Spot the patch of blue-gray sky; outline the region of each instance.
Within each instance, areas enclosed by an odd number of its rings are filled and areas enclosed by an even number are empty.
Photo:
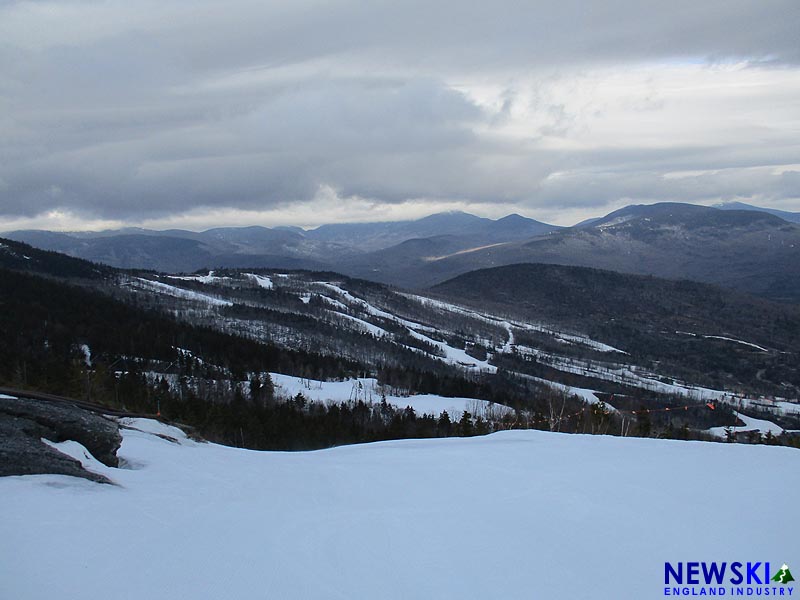
[[[287,224],[306,206],[315,206],[302,220],[374,220],[400,206],[416,212],[460,207],[486,213],[514,211],[558,221],[558,213],[581,217],[631,201],[674,200],[705,203],[737,199],[800,211],[800,5],[794,0],[616,1],[452,2],[276,2],[233,0],[229,2],[40,0],[35,2],[0,2],[0,225],[35,221],[53,211],[72,216],[72,225],[99,219],[125,223],[166,222],[181,225],[181,215],[191,215],[196,225],[234,223],[236,211]]]

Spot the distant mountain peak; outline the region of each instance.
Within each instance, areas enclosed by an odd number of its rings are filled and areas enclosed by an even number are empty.
[[[476,216],[461,210],[453,209],[451,210],[441,211],[438,213],[434,213],[429,216],[446,215],[459,215]]]
[[[715,204],[713,207],[720,210],[729,211],[733,210],[742,211],[750,211],[770,214],[778,217],[786,221],[794,223],[800,223],[800,212],[793,212],[770,208],[756,206],[736,201],[728,201]]]
[[[614,211],[584,227],[603,230],[614,226],[650,223],[653,228],[661,226],[684,226],[694,229],[705,226],[723,229],[754,225],[763,226],[779,226],[781,222],[780,217],[768,211],[727,209],[685,203],[669,202],[629,205]]]
[[[453,210],[433,214],[416,220],[415,223],[436,222],[440,221],[451,222],[478,222],[487,221],[489,220],[463,211]]]
[[[503,222],[529,222],[533,220],[523,216],[517,213],[512,213],[496,220],[498,223]]]

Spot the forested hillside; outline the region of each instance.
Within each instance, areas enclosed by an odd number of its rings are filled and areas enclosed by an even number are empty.
[[[35,252],[10,244],[3,245],[0,334],[7,342],[0,350],[0,385],[49,392],[184,421],[211,439],[248,447],[296,449],[382,439],[478,434],[506,428],[542,428],[557,431],[709,439],[722,436],[723,427],[739,426],[751,442],[797,428],[797,315],[789,308],[730,294],[714,287],[577,268],[526,265],[465,275],[423,296],[327,272],[228,269],[185,274],[119,271],[50,253]],[[782,443],[793,443],[790,434],[782,434]],[[733,428],[723,435],[739,437]]]
[[[310,377],[333,380],[372,374],[392,389],[481,398],[500,396],[501,401],[532,407],[525,386],[507,384],[494,386],[480,378],[462,373],[457,369],[431,360],[404,369],[356,362],[331,353],[323,354],[290,348],[185,322],[159,309],[132,306],[90,288],[79,287],[25,273],[0,268],[0,338],[0,386],[48,392],[148,414],[157,414],[195,427],[202,435],[221,442],[257,448],[301,449],[384,439],[488,433],[490,425],[483,420],[462,419],[462,415],[425,415],[385,404],[310,402],[301,395],[281,399],[271,383],[270,372],[284,373],[303,379]]]
[[[590,336],[624,349],[634,361],[660,361],[665,371],[691,378],[709,386],[764,385],[762,393],[797,395],[800,391],[800,309],[794,306],[770,302],[718,287],[689,281],[675,281],[579,267],[538,264],[519,264],[470,272],[434,287],[432,291],[477,307],[487,308],[522,319],[542,320],[586,332]]]

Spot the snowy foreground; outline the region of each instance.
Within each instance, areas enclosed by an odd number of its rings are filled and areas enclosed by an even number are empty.
[[[768,561],[800,568],[800,545],[794,525],[800,488],[800,452],[788,448],[556,434],[531,431],[503,432],[480,438],[387,442],[300,453],[252,452],[190,441],[180,432],[152,421],[128,421],[120,454],[127,469],[109,469],[88,458],[86,465],[111,477],[118,485],[102,485],[59,475],[0,478],[0,599],[74,598],[83,600],[132,599],[441,599],[445,598],[524,599],[630,599],[663,598],[664,561]],[[83,448],[71,441],[57,446],[69,454],[83,457]]]

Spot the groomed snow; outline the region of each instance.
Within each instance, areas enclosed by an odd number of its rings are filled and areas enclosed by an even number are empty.
[[[709,400],[714,399],[721,400],[728,392],[688,385],[680,383],[665,383],[656,379],[657,375],[634,365],[625,365],[617,363],[603,362],[565,357],[530,347],[521,345],[516,347],[517,352],[524,355],[533,356],[553,368],[560,371],[608,381],[661,393],[677,395],[699,400],[704,399]]]
[[[770,432],[774,435],[777,436],[783,433],[783,428],[772,422],[767,420],[759,419],[745,415],[741,413],[737,413],[738,418],[746,425],[730,428],[736,432],[751,431],[757,430],[764,434]],[[726,437],[725,427],[716,427],[708,430],[711,434],[722,438]]]
[[[269,277],[256,274],[246,273],[245,275],[255,281],[258,286],[264,289],[271,290],[275,287],[272,281]]]
[[[0,597],[18,600],[59,598],[216,600],[226,598],[379,600],[438,599],[595,599],[638,600],[663,597],[664,561],[792,561],[800,549],[795,535],[755,517],[760,507],[772,515],[794,515],[800,486],[800,452],[790,448],[558,434],[533,431],[503,432],[480,438],[387,442],[303,453],[252,452],[181,439],[171,441],[147,432],[162,427],[140,420],[129,422],[119,454],[132,469],[94,467],[119,485],[103,485],[64,476],[44,475],[0,478]],[[82,448],[72,445],[65,449],[78,455]]]
[[[151,280],[137,277],[133,280],[139,287],[178,298],[196,301],[216,306],[233,306],[232,302],[209,295]]]
[[[465,350],[452,347],[446,343],[438,341],[411,329],[407,332],[413,337],[436,347],[444,354],[444,358],[439,357],[435,357],[449,364],[460,366],[466,368],[489,373],[495,373],[498,369],[486,360],[479,360],[467,354]]]
[[[468,355],[464,349],[455,348],[445,343],[433,339],[418,332],[423,331],[431,332],[431,328],[396,316],[374,306],[366,301],[356,297],[346,290],[334,284],[319,281],[314,283],[341,296],[353,305],[357,305],[371,315],[393,321],[406,327],[409,335],[434,346],[438,348],[444,356],[433,356],[445,363],[490,373],[496,372],[496,368],[486,360],[478,360]],[[374,334],[379,336],[388,334],[384,330],[375,326],[365,327],[371,325],[362,320],[349,317]]]
[[[173,279],[189,281],[196,281],[205,284],[212,284],[230,282],[230,277],[219,277],[214,275],[215,271],[211,270],[207,275],[193,275],[187,276],[167,275],[168,278]]]
[[[318,281],[313,283],[339,295],[351,303],[359,307],[371,315],[393,321],[406,327],[412,330],[435,332],[438,331],[431,327],[402,318],[378,308],[372,305],[366,301],[356,297],[346,290],[334,284]]]
[[[349,310],[349,307],[343,303],[327,296],[322,295],[318,295],[322,300],[328,304],[337,308],[345,311]]]
[[[725,341],[728,341],[742,345],[745,345],[756,349],[763,352],[769,352],[769,350],[761,346],[748,342],[732,338],[721,336],[707,335],[702,336],[707,339],[717,339]]]
[[[338,382],[328,382],[301,378],[275,373],[269,373],[277,392],[284,397],[293,397],[300,393],[310,400],[321,402],[353,402],[361,400],[367,403],[380,403],[385,392],[387,403],[401,409],[411,406],[417,415],[430,414],[437,417],[445,410],[453,420],[458,420],[465,411],[475,416],[485,417],[490,413],[498,417],[507,412],[513,412],[511,408],[484,400],[459,397],[447,397],[429,394],[402,396],[393,395],[380,387],[375,378],[366,378],[350,379]]]
[[[628,354],[623,351],[607,344],[602,343],[585,336],[571,335],[556,331],[540,324],[522,323],[513,323],[496,316],[482,313],[447,302],[413,294],[401,293],[404,297],[417,301],[422,304],[440,309],[449,312],[460,314],[474,318],[490,324],[504,327],[509,332],[509,342],[498,351],[510,352],[510,347],[514,342],[511,327],[543,333],[554,336],[560,341],[567,343],[584,345],[600,352]]]
[[[602,392],[594,390],[572,386],[560,383],[526,374],[516,373],[517,376],[533,381],[537,382],[557,391],[564,392],[571,396],[576,396],[590,404],[596,404],[600,402],[598,395]],[[606,405],[609,411],[616,412],[617,409],[610,405]]]
[[[753,343],[738,339],[724,336],[698,334],[690,332],[681,331],[677,331],[674,333],[681,335],[686,335],[694,337],[701,337],[705,339],[715,339],[734,343],[751,347],[763,352],[769,352],[769,349]]]
[[[330,311],[340,317],[346,319],[357,324],[359,328],[377,337],[381,337],[389,335],[387,331],[373,324],[353,316],[336,311]]]

